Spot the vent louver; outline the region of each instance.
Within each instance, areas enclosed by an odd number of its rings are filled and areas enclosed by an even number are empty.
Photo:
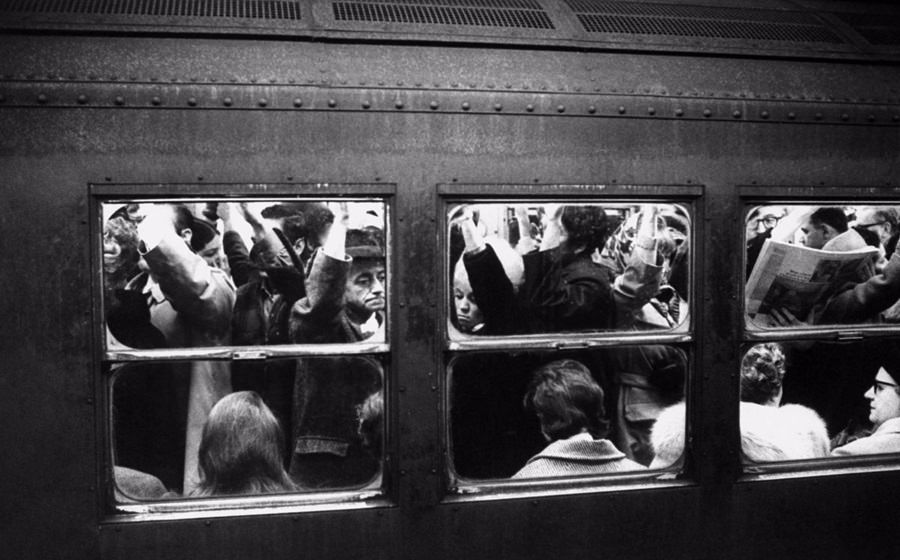
[[[193,17],[231,18],[238,19],[300,20],[302,1],[262,0],[68,0],[6,0],[0,4],[0,12],[14,13],[23,12],[34,14],[80,14],[120,16]]]
[[[900,45],[900,16],[876,15],[852,13],[833,14],[844,21],[872,45]]]
[[[412,0],[371,0],[361,1],[333,2],[334,20],[339,21],[372,22],[383,23],[452,25],[490,27],[539,29],[554,29],[553,23],[538,3],[530,0],[432,0],[423,2]]]
[[[566,0],[567,4],[575,13],[585,30],[590,33],[629,34],[765,41],[843,43],[842,39],[812,16],[805,13],[771,10],[656,4],[644,4],[582,0]]]

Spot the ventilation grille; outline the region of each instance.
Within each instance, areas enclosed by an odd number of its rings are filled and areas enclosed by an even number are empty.
[[[590,33],[636,34],[750,40],[799,42],[842,43],[842,39],[824,26],[812,16],[804,13],[769,10],[654,4],[635,4],[624,2],[610,2],[583,0],[566,0],[567,5],[574,11],[585,30]]]
[[[553,23],[537,2],[532,0],[430,0],[425,2],[413,0],[371,0],[363,2],[333,2],[334,17],[336,21],[352,21],[409,24],[428,24],[537,29],[554,29]]]
[[[256,0],[5,0],[0,5],[0,11],[9,13],[22,12],[33,14],[81,14],[122,16],[203,17],[244,19],[301,20],[301,1]]]
[[[840,13],[835,15],[850,26],[868,42],[873,45],[900,45],[900,16],[878,15],[847,13]]]

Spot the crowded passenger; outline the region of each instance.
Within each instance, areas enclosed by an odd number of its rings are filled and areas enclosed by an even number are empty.
[[[293,453],[290,465],[291,476],[301,487],[310,488],[360,486],[377,475],[379,464],[365,452],[357,427],[357,409],[368,397],[382,388],[382,366],[375,358],[368,356],[315,357],[298,359],[294,392],[294,422]],[[297,343],[318,343],[383,342],[385,338],[386,277],[384,244],[381,231],[369,228],[347,231],[348,218],[346,205],[342,203],[320,249],[313,255],[306,284],[306,295],[294,304],[290,319],[291,341]]]
[[[227,273],[210,265],[194,251],[194,247],[208,247],[215,235],[197,221],[186,206],[175,204],[153,204],[142,208],[146,214],[137,226],[142,272],[128,282],[124,289],[133,295],[140,294],[139,304],[144,306],[151,325],[162,334],[161,340],[167,348],[189,348],[230,344],[232,310],[235,299],[235,290]],[[216,401],[231,390],[230,367],[228,362],[198,361],[172,367],[185,371],[175,377],[189,382],[189,387],[174,386],[169,389],[175,399],[187,402],[183,489],[187,493],[193,488],[197,477],[196,459],[202,427],[208,412]],[[112,332],[115,337],[123,336],[122,332]]]
[[[780,345],[775,343],[764,343],[751,347],[744,356],[741,363],[740,422],[742,457],[748,463],[781,461],[820,458],[827,455],[829,448],[828,434],[824,422],[812,409],[799,405],[781,405],[782,385],[785,375],[785,355]],[[650,468],[664,468],[676,462],[684,451],[685,403],[679,403],[662,412],[653,428],[651,439],[655,456]]]
[[[191,492],[192,496],[244,495],[295,491],[296,487],[284,469],[282,454],[284,436],[277,419],[257,393],[250,391],[242,391],[226,395],[213,406],[204,425],[199,450],[200,481],[196,488]]]
[[[869,454],[890,453],[900,452],[900,372],[892,365],[888,368],[882,366],[878,371],[872,385],[866,392],[864,396],[869,402],[869,419],[874,431],[866,437],[861,437],[832,450],[832,456],[849,456]]]
[[[608,426],[605,416],[603,391],[593,378],[586,366],[576,360],[556,360],[542,366],[533,373],[532,382],[522,404],[534,411],[540,421],[541,431],[549,445],[528,461],[524,467],[514,474],[512,478],[531,478],[613,473],[627,471],[641,470],[645,467],[628,459],[606,438]]]

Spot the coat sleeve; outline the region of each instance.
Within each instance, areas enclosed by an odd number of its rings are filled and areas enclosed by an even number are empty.
[[[223,236],[223,249],[227,258],[233,281],[237,287],[239,287],[249,282],[253,268],[249,256],[249,252],[240,234],[235,231],[226,231]]]
[[[491,334],[510,334],[514,331],[516,320],[516,302],[514,288],[493,248],[487,243],[483,251],[474,254],[470,253],[464,254],[463,261],[476,301],[484,316],[487,330]]]
[[[170,301],[173,308],[193,326],[199,328],[216,337],[225,337],[230,331],[232,312],[236,296],[234,286],[229,278],[223,271],[210,267],[202,258],[190,251],[184,241],[173,232],[172,235],[164,235],[155,246],[144,254],[144,258],[166,297]]]
[[[820,315],[816,318],[815,322],[820,324],[833,323],[851,323],[862,322],[873,319],[878,313],[888,308],[900,299],[900,255],[896,251],[891,257],[881,274],[876,275],[864,282],[859,283],[831,298]]]
[[[662,277],[662,267],[657,265],[648,263],[636,257],[631,257],[623,273],[616,277],[613,290],[617,314],[617,327],[622,328],[631,327],[634,313],[642,308],[660,290]]]
[[[306,282],[306,295],[295,302],[291,310],[289,322],[290,338],[293,343],[326,342],[344,342],[339,333],[345,286],[349,274],[351,259],[339,260],[320,251],[314,257]]]

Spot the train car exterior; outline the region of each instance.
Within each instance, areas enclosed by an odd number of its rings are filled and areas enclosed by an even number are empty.
[[[556,558],[594,555],[627,558],[894,558],[900,461],[897,454],[753,464],[742,463],[739,384],[742,356],[753,343],[838,342],[841,349],[894,339],[900,332],[891,323],[761,330],[746,319],[745,221],[759,205],[900,205],[900,12],[890,6],[821,1],[734,2],[490,0],[454,1],[144,2],[12,2],[1,8],[0,109],[2,178],[3,344],[3,546],[9,558]],[[108,343],[103,268],[104,221],[122,203],[183,200],[192,202],[325,201],[374,210],[386,235],[388,329],[384,341],[352,350],[299,345],[118,351]],[[383,369],[384,445],[377,477],[362,486],[264,496],[143,502],[119,499],[113,477],[113,390],[116,368],[161,363],[239,363],[335,356],[377,359]],[[459,206],[537,208],[568,203],[629,211],[651,204],[679,210],[690,222],[685,298],[691,317],[668,330],[475,337],[458,334],[452,302],[451,223]],[[548,358],[654,344],[677,349],[687,357],[685,455],[674,467],[640,474],[524,480],[466,474],[452,432],[465,360],[515,360],[531,351]]]

